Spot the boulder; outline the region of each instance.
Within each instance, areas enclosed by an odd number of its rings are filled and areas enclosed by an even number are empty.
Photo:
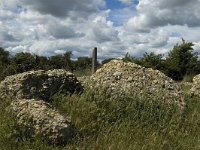
[[[111,60],[109,63],[105,64],[92,75],[90,79],[92,82],[91,86],[95,90],[96,94],[102,95],[100,94],[106,95],[107,98],[116,99],[121,97],[136,96],[145,97],[146,100],[150,100],[155,99],[158,101],[168,104],[173,104],[177,105],[181,108],[183,108],[185,104],[180,86],[174,82],[171,78],[168,77],[160,71],[142,67],[139,65],[129,62],[124,62],[121,60]]]
[[[1,97],[5,98],[9,96],[9,98],[26,99],[41,99],[46,101],[53,95],[58,92],[60,92],[64,94],[68,94],[79,93],[83,92],[83,87],[82,85],[73,74],[63,69],[56,69],[47,71],[42,70],[34,71],[30,71],[10,76],[6,77],[0,84]]]
[[[59,114],[59,112],[54,109],[47,103],[41,100],[29,99],[19,99],[11,102],[10,109],[13,114],[17,117],[17,121],[18,125],[22,127],[25,131],[28,136],[29,133],[31,137],[34,137],[38,135],[40,136],[46,141],[51,144],[58,145],[63,145],[67,143],[72,137],[74,133],[74,131],[69,119],[66,118]]]
[[[200,74],[198,75],[197,75],[193,78],[192,89],[191,87],[190,92],[191,96],[195,96],[200,97]]]

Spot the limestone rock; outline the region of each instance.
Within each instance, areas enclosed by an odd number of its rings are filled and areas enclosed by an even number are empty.
[[[91,83],[90,76],[80,76],[82,77],[77,77],[77,78],[81,83],[84,87],[84,89],[90,87]]]
[[[0,84],[1,97],[5,97],[9,96],[10,98],[25,99],[33,99],[31,98],[38,99],[47,100],[54,94],[58,92],[60,92],[66,94],[80,93],[84,90],[82,85],[73,74],[63,69],[55,69],[53,70],[46,71],[42,70],[34,71],[30,71],[6,77]]]
[[[193,78],[192,89],[191,87],[190,91],[191,96],[196,96],[200,97],[200,74],[198,75],[197,75]]]
[[[125,96],[134,95],[142,96],[145,95],[147,100],[149,100],[156,97],[156,99],[165,103],[172,104],[176,104],[182,108],[183,108],[185,104],[183,99],[182,92],[179,85],[177,84],[171,79],[159,71],[142,67],[136,64],[129,62],[124,62],[121,60],[113,60],[108,63],[103,65],[102,68],[98,69],[95,74],[92,75],[90,79],[93,83],[92,88],[94,88],[97,94],[104,94],[110,98],[117,98]]]
[[[28,99],[17,99],[19,100],[12,101],[10,108],[11,112],[15,114],[17,118],[17,123],[24,128],[27,129],[26,133],[31,132],[32,132],[31,136],[33,137],[37,135],[41,135],[43,139],[52,144],[66,144],[72,137],[74,131],[72,126],[70,123],[69,119],[67,119],[61,115],[60,115],[58,111],[54,110],[49,104],[45,102],[40,100]]]

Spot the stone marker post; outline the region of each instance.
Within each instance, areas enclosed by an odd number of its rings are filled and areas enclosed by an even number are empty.
[[[92,55],[92,73],[93,75],[96,71],[97,65],[97,50],[96,46],[93,50]]]

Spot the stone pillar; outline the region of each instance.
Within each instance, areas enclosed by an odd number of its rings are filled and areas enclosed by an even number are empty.
[[[96,46],[93,50],[92,55],[92,73],[93,75],[96,71],[97,67],[97,50]]]

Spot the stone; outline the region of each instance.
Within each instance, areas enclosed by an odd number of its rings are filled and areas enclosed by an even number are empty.
[[[195,96],[200,97],[200,74],[195,76],[194,76],[193,80],[192,87],[190,90],[190,92],[191,96]]]
[[[17,124],[25,129],[26,129],[27,135],[30,131],[31,132],[31,136],[34,137],[38,135],[42,137],[42,139],[43,139],[49,143],[55,145],[64,145],[73,137],[74,133],[74,129],[72,125],[71,124],[70,120],[61,115],[60,114],[59,112],[54,109],[47,103],[41,100],[29,99],[19,99],[11,102],[11,106],[10,104],[9,109],[17,118]]]
[[[77,79],[73,74],[63,69],[55,69],[46,71],[42,70],[34,71],[30,71],[6,77],[0,84],[0,96],[5,100],[10,100],[11,104],[8,110],[15,115],[17,124],[25,130],[25,132],[30,133],[30,136],[33,137],[39,135],[45,140],[49,143],[55,145],[64,145],[71,139],[74,134],[74,130],[71,124],[70,119],[65,118],[48,103],[51,96],[57,93],[61,93],[65,95],[70,95],[75,93],[80,94],[83,92],[84,88],[83,86]]]
[[[10,76],[6,77],[0,84],[1,97],[5,98],[9,96],[9,98],[26,99],[41,99],[45,101],[48,101],[51,96],[59,92],[68,95],[70,95],[74,93],[82,93],[84,89],[82,85],[73,74],[63,69],[53,69],[55,70],[50,70],[46,71],[42,70],[34,71],[30,71]]]
[[[171,79],[161,72],[157,70],[154,70],[150,68],[145,68],[139,65],[129,62],[124,62],[121,60],[111,60],[109,63],[105,64],[99,69],[90,77],[91,83],[90,85],[98,95],[104,94],[108,98],[112,99],[116,99],[125,97],[133,95],[142,96],[146,95],[146,100],[156,99],[158,101],[168,104],[174,104],[181,108],[184,108],[185,104],[180,86]]]

